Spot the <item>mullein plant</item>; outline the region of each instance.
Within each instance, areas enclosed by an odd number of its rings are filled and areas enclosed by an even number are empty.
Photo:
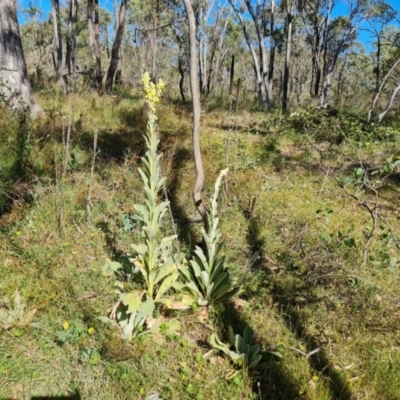
[[[136,271],[141,273],[145,282],[144,290],[121,294],[120,301],[123,305],[116,314],[123,331],[123,337],[129,339],[139,332],[148,317],[152,315],[155,303],[169,304],[169,300],[166,296],[167,291],[172,288],[178,275],[179,263],[177,259],[178,255],[173,255],[173,243],[177,239],[176,235],[164,237],[161,228],[163,219],[168,210],[169,202],[159,202],[159,193],[163,186],[165,178],[161,177],[160,163],[161,155],[157,153],[159,141],[157,130],[156,104],[159,103],[164,84],[161,79],[157,85],[150,81],[147,71],[142,78],[147,106],[148,120],[145,138],[147,148],[146,155],[142,158],[143,166],[139,171],[144,187],[145,200],[143,204],[134,204],[138,220],[142,227],[143,243],[130,245],[136,255],[131,260],[135,266]]]
[[[253,337],[254,333],[248,325],[244,330],[242,337],[240,334],[234,334],[232,327],[228,326],[228,333],[230,344],[226,344],[220,341],[216,335],[212,334],[210,339],[210,343],[214,349],[220,350],[231,358],[235,364],[250,369],[254,369],[262,359],[260,352],[259,345],[253,343]],[[235,350],[230,350],[232,346]]]
[[[223,245],[221,241],[221,232],[219,228],[218,207],[217,201],[222,178],[227,175],[228,169],[224,169],[219,175],[216,181],[214,193],[211,199],[211,208],[207,215],[208,219],[207,227],[202,229],[202,235],[204,242],[204,250],[197,245],[193,256],[188,265],[181,266],[181,272],[184,283],[179,285],[180,290],[190,296],[201,306],[213,305],[226,301],[240,292],[241,288],[237,286],[230,276],[225,264],[225,258],[222,253]]]

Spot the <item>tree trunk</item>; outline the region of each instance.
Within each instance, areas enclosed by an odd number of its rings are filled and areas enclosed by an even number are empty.
[[[331,61],[327,66],[327,70],[324,79],[322,89],[320,104],[322,108],[327,108],[328,104],[328,97],[331,86],[331,78],[335,70],[338,59],[343,47],[348,39],[351,44],[351,38],[356,28],[355,24],[350,31],[344,36],[342,38],[338,46],[337,47],[333,57]],[[350,43],[349,46],[350,48]]]
[[[87,7],[87,16],[89,36],[89,41],[91,49],[94,66],[94,85],[97,90],[101,92],[102,86],[102,80],[101,57],[100,37],[99,30],[99,7],[98,0],[88,0]],[[94,18],[92,17],[94,12]]]
[[[380,123],[381,121],[389,110],[390,110],[392,106],[396,96],[400,89],[400,85],[398,85],[393,91],[390,99],[386,107],[378,116],[378,122]]]
[[[228,0],[240,21],[245,39],[246,42],[250,50],[253,62],[253,66],[256,77],[257,85],[257,89],[259,97],[261,103],[265,108],[268,107],[268,101],[265,87],[262,75],[262,71],[256,54],[252,44],[252,41],[248,32],[246,23],[243,18],[241,14],[239,9],[237,9],[233,0]]]
[[[207,79],[207,92],[206,90],[207,96],[210,92],[211,88],[211,80],[213,73],[213,63],[217,47],[217,40],[218,26],[219,22],[223,9],[221,9],[218,13],[215,24],[213,32],[212,41],[211,54],[209,63],[209,67]]]
[[[116,71],[115,76],[114,83],[117,85],[121,85],[122,83],[122,69],[123,57],[122,50],[120,47],[118,62]]]
[[[397,59],[397,60],[390,69],[383,79],[381,84],[373,99],[371,107],[368,113],[368,121],[370,121],[372,113],[372,112],[374,109],[377,101],[385,85],[387,80],[392,74],[396,68],[400,63],[400,58]]]
[[[268,78],[268,82],[269,88],[272,94],[273,82],[274,69],[275,59],[275,49],[276,45],[275,43],[274,26],[274,22],[275,14],[274,16],[275,6],[275,0],[271,0],[271,5],[270,26],[270,58],[269,63]]]
[[[207,212],[204,204],[201,198],[201,192],[204,181],[204,172],[201,155],[200,142],[200,113],[201,109],[198,82],[197,60],[196,37],[196,26],[194,12],[190,0],[184,0],[189,26],[190,61],[190,82],[193,107],[193,149],[196,174],[196,179],[193,191],[193,197],[194,203],[203,221],[204,226],[207,226]]]
[[[54,31],[54,43],[56,50],[56,72],[60,80],[61,85],[63,94],[67,94],[67,87],[66,82],[63,76],[63,57],[62,42],[62,38],[60,33],[59,22],[59,0],[52,0],[52,15]]]
[[[232,55],[231,64],[230,75],[229,92],[229,96],[233,95],[232,94],[233,87],[234,83],[234,75],[235,59],[235,55]]]
[[[199,48],[199,81],[200,91],[203,95],[204,93],[204,86],[205,88],[204,75],[205,75],[204,70],[205,67],[203,63],[203,55],[204,39],[204,35],[200,35]]]
[[[106,78],[105,89],[106,93],[111,93],[113,84],[114,76],[118,65],[119,55],[121,45],[124,32],[125,24],[125,14],[128,0],[121,0],[121,4],[119,14],[119,22],[117,31],[115,39],[112,47],[110,64],[108,69]]]
[[[35,103],[31,86],[29,80],[22,47],[16,11],[16,4],[15,0],[0,0],[0,99],[5,102],[8,106],[15,108],[26,108],[30,109],[32,113],[41,113],[41,108]]]
[[[273,98],[272,89],[270,85],[269,74],[269,69],[267,59],[267,53],[264,41],[264,34],[260,25],[258,18],[258,14],[264,10],[257,8],[257,14],[254,10],[251,0],[245,0],[245,3],[250,14],[253,20],[256,30],[258,41],[259,50],[261,62],[261,71],[262,82],[265,88],[267,98],[268,106],[271,107],[273,106]]]
[[[230,20],[231,14],[233,10],[231,7],[229,14],[226,19],[223,30],[217,35],[216,40],[219,43],[216,43],[216,47],[211,56],[210,63],[210,67],[208,75],[207,94],[211,92],[213,81],[214,83],[215,78],[218,74],[220,69],[223,57],[221,57],[221,50],[228,24]],[[215,53],[219,53],[217,59],[215,63],[215,67],[214,69],[213,61]],[[221,15],[223,10],[221,9]]]
[[[285,65],[284,69],[283,88],[283,93],[282,110],[283,114],[287,114],[288,104],[288,93],[289,79],[290,63],[292,35],[292,4],[289,4],[289,0],[287,0],[286,8],[287,14],[287,33]]]
[[[68,29],[67,45],[66,58],[66,62],[68,70],[68,76],[70,80],[72,74],[72,91],[75,92],[76,90],[76,27],[77,5],[76,0],[70,0],[69,8]]]
[[[321,78],[321,72],[320,59],[319,61],[320,55],[320,36],[319,25],[313,27],[313,35],[310,39],[311,48],[312,56],[312,63],[310,89],[310,94],[312,98],[318,98],[319,94],[319,90]],[[311,35],[309,33],[309,38]]]
[[[178,67],[180,75],[179,86],[180,94],[183,102],[185,102],[186,101],[184,91],[184,81],[185,75],[182,63],[182,58],[179,54],[178,56]]]
[[[380,84],[380,67],[381,43],[381,39],[379,34],[377,37],[377,47],[376,72],[376,92],[378,92]]]
[[[156,56],[157,56],[158,39],[157,35],[158,25],[158,16],[160,12],[160,6],[159,1],[160,0],[156,1],[155,9],[153,14],[152,23],[152,30],[151,34],[152,34],[151,40],[152,44],[152,51],[151,55],[152,59],[151,68],[151,78],[153,82],[157,82],[157,60]]]
[[[123,60],[122,52],[121,48],[119,49],[118,60],[117,68],[116,70],[114,82],[116,85],[120,85],[122,81],[122,58]],[[114,0],[115,21],[116,26],[115,30],[116,32],[118,31],[119,23],[119,18],[118,5],[117,0]]]

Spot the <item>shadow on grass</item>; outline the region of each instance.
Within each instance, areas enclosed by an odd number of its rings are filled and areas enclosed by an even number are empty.
[[[132,154],[143,155],[145,150],[145,141],[143,135],[146,131],[147,120],[145,111],[141,108],[135,108],[127,110],[125,109],[117,111],[117,118],[121,123],[117,130],[102,130],[101,127],[96,127],[91,131],[82,132],[79,137],[72,137],[72,142],[79,142],[81,147],[85,150],[91,152],[93,151],[93,140],[94,132],[97,128],[98,134],[98,138],[97,147],[100,152],[99,157],[103,162],[114,161],[121,163]]]
[[[65,396],[37,396],[31,397],[31,400],[81,400],[81,397],[78,391],[75,391],[75,392],[69,395]]]
[[[308,357],[310,365],[328,384],[331,392],[331,396],[332,400],[351,400],[353,397],[345,376],[343,376],[337,371],[334,368],[325,349],[326,343],[321,341],[317,338],[307,334],[307,327],[302,320],[300,311],[296,311],[297,306],[295,306],[284,288],[280,287],[274,287],[273,292],[274,303],[279,303],[279,309],[286,326],[294,332],[298,340],[302,341],[306,347],[306,354],[319,349],[321,350]]]
[[[175,222],[177,224],[179,240],[182,241],[192,249],[196,243],[196,235],[194,230],[191,225],[190,219],[186,212],[184,205],[179,202],[179,190],[181,179],[181,175],[180,171],[185,167],[186,163],[192,160],[192,154],[187,148],[178,148],[175,152],[172,158],[172,168],[173,174],[169,180],[167,191],[168,193],[168,197]]]
[[[345,377],[342,377],[339,372],[335,370],[324,347],[326,343],[322,343],[318,338],[312,336],[307,333],[307,327],[301,317],[301,308],[315,301],[311,293],[311,288],[307,286],[307,282],[303,281],[302,276],[298,276],[298,284],[295,290],[276,281],[272,288],[272,293],[274,304],[278,304],[278,308],[285,324],[295,335],[297,339],[305,344],[308,354],[319,348],[320,350],[308,357],[309,364],[314,371],[325,379],[329,386],[332,400],[349,400],[353,397]],[[295,398],[294,394],[299,394],[299,388],[290,387],[290,382],[285,382],[278,368],[269,366],[270,372],[265,378],[264,386],[269,398],[274,398],[270,391],[277,394],[277,399],[284,399]],[[253,254],[257,254],[259,262],[254,264],[252,269],[261,267],[266,258],[263,249],[265,245],[264,241],[261,236],[261,231],[256,219],[249,217],[249,232],[247,238],[248,243],[252,250]],[[302,297],[306,300],[299,304],[296,300],[296,295],[299,291],[302,292]]]
[[[287,370],[284,369],[280,360],[271,354],[263,354],[263,358],[254,372],[248,372],[253,384],[253,392],[259,395],[258,399],[267,400],[285,400],[298,398],[300,388],[296,384],[295,380],[288,376]],[[228,303],[220,318],[223,326],[232,326],[235,333],[242,333],[245,327],[248,325],[239,312],[235,308],[232,303]]]

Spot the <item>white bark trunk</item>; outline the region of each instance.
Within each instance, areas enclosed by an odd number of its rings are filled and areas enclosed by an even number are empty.
[[[385,109],[378,115],[378,120],[380,124],[381,121],[389,110],[391,109],[394,101],[397,94],[400,89],[400,85],[398,85],[394,90],[388,103]]]
[[[371,107],[368,113],[368,121],[370,121],[373,109],[374,109],[377,101],[386,83],[387,79],[388,79],[399,64],[400,62],[400,57],[393,65],[383,79],[378,91],[377,92],[374,97],[373,100]]]
[[[239,10],[237,9],[233,0],[228,0],[240,21],[243,31],[246,42],[250,50],[253,62],[253,66],[255,71],[257,83],[258,92],[259,96],[261,102],[264,107],[268,107],[268,102],[267,93],[264,80],[263,81],[262,72],[258,58],[252,45],[250,36],[247,30],[246,24]]]
[[[196,37],[196,27],[193,9],[190,0],[184,0],[189,26],[190,59],[190,82],[193,106],[193,147],[196,175],[196,179],[193,191],[193,199],[196,207],[202,219],[205,226],[207,226],[207,212],[204,204],[201,198],[201,192],[204,180],[204,170],[202,162],[200,144],[200,113],[201,109],[198,82],[197,60]]]

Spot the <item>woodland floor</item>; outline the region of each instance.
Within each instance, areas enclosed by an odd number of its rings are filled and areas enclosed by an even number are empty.
[[[144,399],[153,392],[163,399],[308,399],[312,400],[355,399],[394,400],[400,398],[400,296],[399,289],[400,245],[399,172],[389,166],[399,157],[400,128],[394,121],[382,127],[372,126],[356,115],[318,111],[300,112],[284,118],[275,112],[241,111],[230,116],[227,105],[204,101],[202,120],[202,143],[206,180],[202,195],[207,204],[219,171],[230,164],[227,183],[219,200],[226,259],[232,273],[244,287],[241,295],[207,317],[199,310],[169,312],[162,316],[179,320],[182,328],[177,333],[144,337],[128,344],[117,333],[99,320],[118,300],[115,278],[103,269],[108,260],[121,260],[140,235],[133,219],[134,205],[143,198],[138,171],[146,121],[142,100],[127,93],[110,99],[84,94],[72,98],[72,123],[71,152],[66,175],[62,178],[64,159],[63,136],[67,137],[70,112],[67,102],[54,93],[39,96],[48,117],[31,123],[2,109],[0,136],[0,300],[19,292],[26,303],[18,325],[0,329],[0,399]],[[199,238],[199,226],[186,221],[196,215],[191,196],[194,174],[191,147],[191,107],[166,100],[158,106],[163,171],[167,178],[168,194],[179,232],[182,251],[189,254]],[[229,324],[239,334],[247,324],[253,329],[264,358],[252,373],[242,371],[231,380],[233,364],[219,352],[210,353],[209,336],[215,331],[223,341]],[[97,134],[99,149],[92,178],[93,135]],[[92,194],[89,209],[87,198],[90,185]]]

